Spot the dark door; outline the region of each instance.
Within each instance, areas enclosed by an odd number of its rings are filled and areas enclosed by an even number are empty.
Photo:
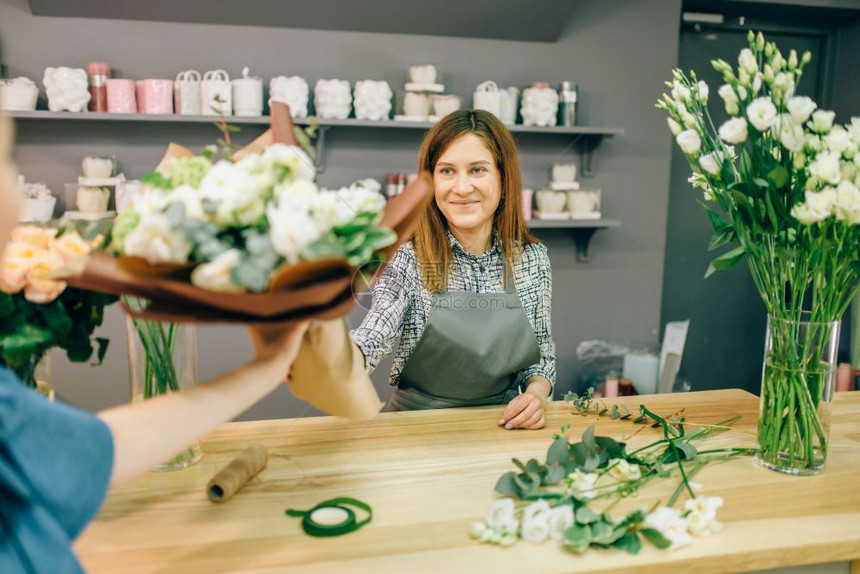
[[[745,261],[733,269],[716,273],[707,279],[702,279],[710,261],[719,252],[707,252],[707,246],[712,230],[699,203],[702,199],[701,190],[693,190],[687,180],[691,174],[688,164],[677,146],[673,146],[661,323],[689,318],[691,322],[679,377],[687,378],[694,390],[740,388],[759,393],[766,320],[764,306],[752,282]],[[723,82],[709,62],[720,57],[736,66],[738,52],[748,45],[745,31],[706,29],[700,32],[690,28],[681,30],[679,50],[679,67],[686,71],[693,69],[710,87],[709,109],[717,128],[727,117],[717,90]],[[806,68],[798,90],[798,94],[807,95],[820,103],[820,81],[825,55],[826,35],[765,33],[768,40],[775,41],[786,58],[791,47],[800,54],[809,49],[814,58]]]

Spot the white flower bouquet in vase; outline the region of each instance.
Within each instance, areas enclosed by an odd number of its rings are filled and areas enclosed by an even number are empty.
[[[705,211],[715,230],[708,249],[736,246],[712,261],[706,275],[746,260],[769,317],[762,380],[757,462],[765,467],[791,474],[819,474],[824,468],[828,449],[830,406],[834,384],[840,321],[858,287],[857,278],[860,271],[860,118],[853,118],[848,126],[834,125],[834,112],[818,110],[815,101],[796,93],[805,66],[812,58],[808,52],[799,57],[793,49],[786,59],[775,44],[749,32],[749,47],[740,52],[737,69],[721,59],[712,63],[725,82],[717,91],[730,118],[717,128],[707,109],[709,86],[676,69],[670,95],[664,95],[656,106],[669,114],[668,123],[693,171],[691,183],[704,190]]]

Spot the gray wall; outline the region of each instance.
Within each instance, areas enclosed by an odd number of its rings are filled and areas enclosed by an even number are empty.
[[[299,74],[314,83],[318,78],[385,79],[396,89],[403,85],[409,64],[432,62],[441,68],[448,90],[467,98],[481,80],[492,79],[503,85],[527,86],[532,81],[576,80],[581,88],[580,124],[623,126],[625,135],[605,141],[599,151],[595,183],[604,189],[604,215],[622,221],[621,229],[598,232],[592,243],[593,262],[576,264],[571,237],[561,231],[540,234],[548,246],[554,274],[553,326],[558,358],[559,392],[574,385],[577,374],[575,348],[580,341],[593,338],[656,344],[659,328],[671,141],[666,134],[664,117],[652,107],[676,62],[680,0],[580,0],[562,39],[554,44],[416,36],[82,19],[34,18],[23,0],[0,0],[0,39],[9,73],[41,80],[45,66],[83,66],[88,60],[107,60],[124,78],[173,77],[179,70],[223,68],[236,76],[246,64],[261,77]],[[81,157],[87,154],[114,154],[129,177],[138,177],[155,165],[169,138],[196,149],[216,137],[209,127],[20,122],[16,158],[25,176],[58,189],[78,175]],[[413,170],[420,132],[342,131],[330,134],[329,168],[320,180],[323,185],[344,184],[361,177],[382,178],[387,171]],[[120,312],[112,309],[102,332],[113,339],[105,364],[97,368],[71,364],[55,354],[55,386],[65,399],[95,410],[127,399],[124,327]],[[208,378],[250,358],[250,347],[241,328],[209,327],[200,329],[201,375]],[[545,185],[552,162],[576,157],[567,139],[522,137],[520,148],[526,186]],[[251,418],[292,416],[312,413],[282,391],[247,414]],[[373,375],[385,395],[387,363]],[[354,325],[361,317],[358,311],[349,318]],[[247,139],[257,132],[249,128],[242,135]]]
[[[860,74],[857,60],[860,55],[860,21],[851,25],[847,25],[840,29],[837,36],[837,54],[834,79],[834,87],[832,101],[832,106],[837,115],[837,122],[848,123],[851,117],[860,116]]]

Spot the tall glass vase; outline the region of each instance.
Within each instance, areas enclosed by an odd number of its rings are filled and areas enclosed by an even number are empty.
[[[799,321],[769,316],[765,348],[759,418],[757,463],[767,468],[793,475],[815,475],[824,471],[829,443],[830,417],[836,374],[840,322],[813,322],[809,313],[803,312]]]
[[[196,326],[187,324],[163,323],[147,321],[130,317],[127,320],[129,365],[132,402],[146,400],[154,397],[180,391],[196,384],[198,377],[198,351]],[[202,456],[201,444],[196,442],[152,470],[167,471],[185,468],[199,461]]]
[[[55,393],[52,381],[52,377],[50,349],[43,352],[34,354],[21,364],[13,369],[24,384],[34,389],[51,401],[55,399]]]

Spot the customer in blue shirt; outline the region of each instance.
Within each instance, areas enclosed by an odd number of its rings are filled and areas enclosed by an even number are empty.
[[[246,409],[275,389],[288,373],[301,344],[307,323],[292,327],[248,327],[257,352],[255,359],[231,372],[182,392],[140,403],[125,405],[104,411],[95,416],[66,405],[49,402],[19,382],[11,371],[0,367],[0,574],[32,573],[62,574],[82,571],[71,549],[72,542],[96,513],[106,494],[108,487],[146,471]],[[7,118],[0,117],[0,254],[17,219],[19,203],[10,153],[12,128]]]

